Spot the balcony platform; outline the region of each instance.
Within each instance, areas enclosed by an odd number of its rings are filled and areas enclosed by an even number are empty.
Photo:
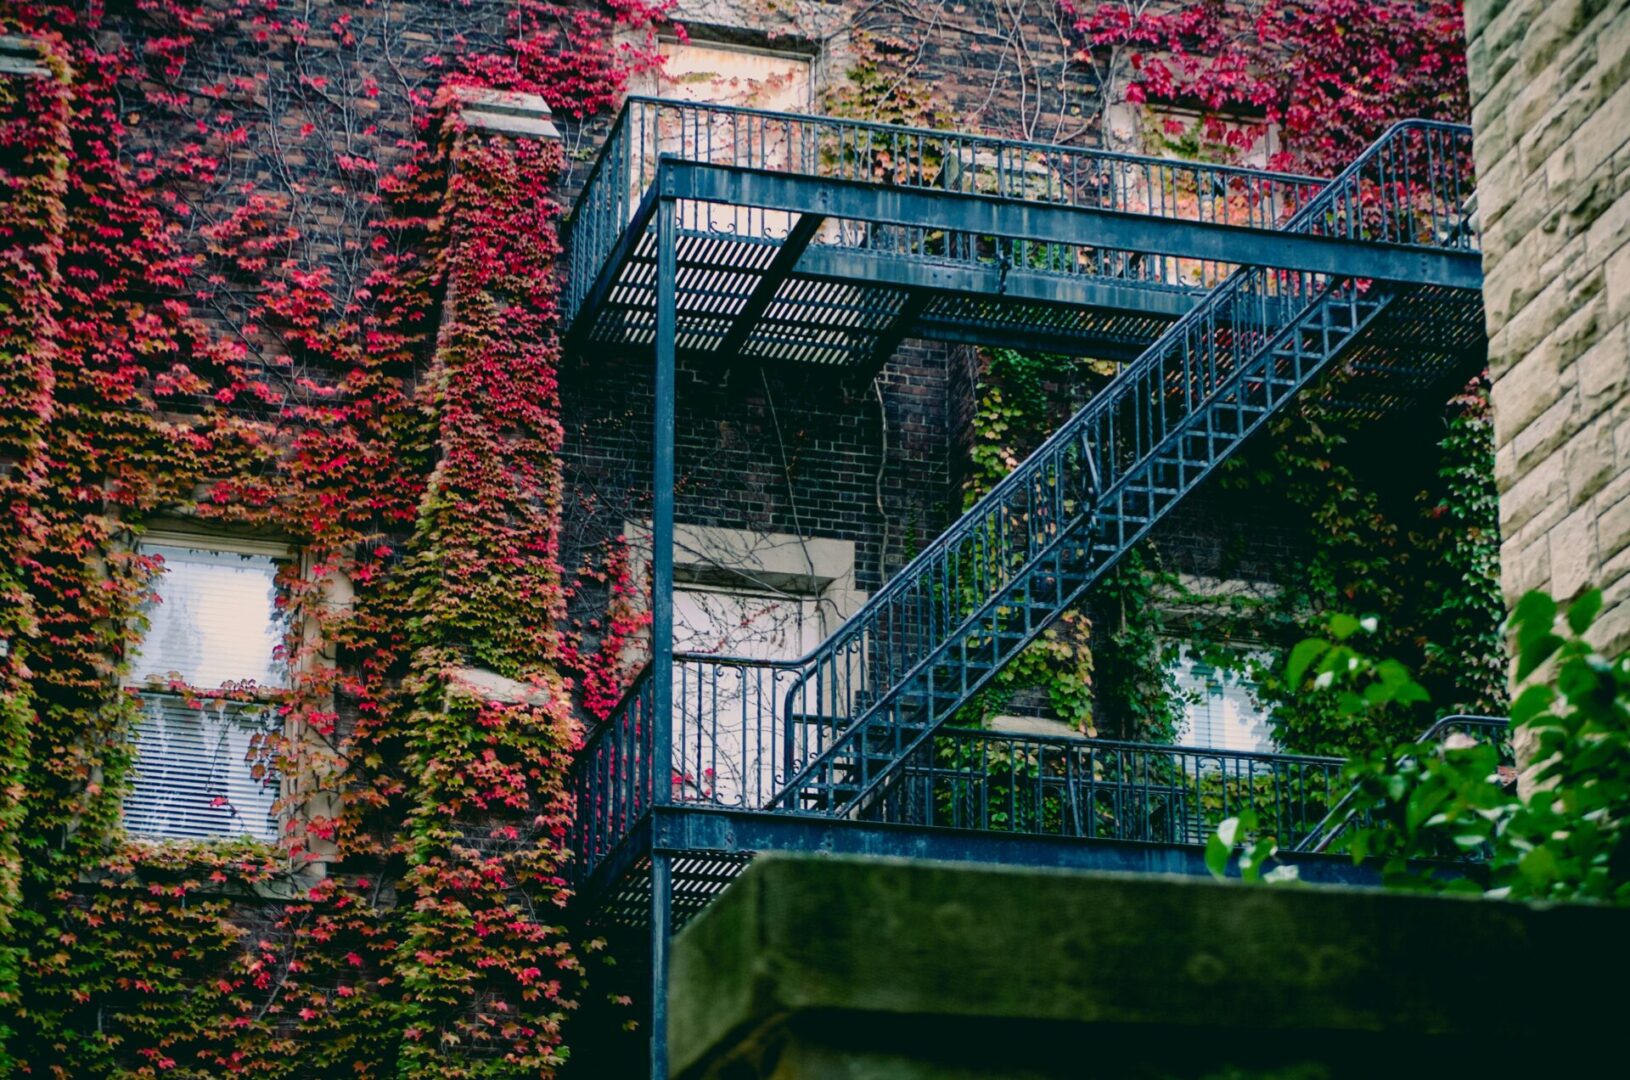
[[[676,349],[680,355],[720,363],[767,362],[871,376],[907,337],[1130,361],[1241,264],[1370,277],[1450,296],[1480,287],[1480,261],[1473,251],[1421,248],[1402,222],[1392,239],[1341,221],[1290,236],[1278,231],[1325,183],[1312,177],[831,119],[637,98],[626,106],[585,185],[570,223],[570,280],[565,301],[569,346],[649,348],[655,343],[657,279],[655,208],[660,197],[676,199]],[[1420,340],[1410,319],[1389,315],[1390,334]],[[1480,312],[1455,324],[1481,334]]]
[[[1205,846],[1222,820],[1250,806],[1305,881],[1372,886],[1376,873],[1325,851],[1346,826],[1351,806],[1339,758],[1207,749],[1061,736],[948,728],[940,730],[891,789],[853,820],[770,809],[722,791],[709,798],[646,807],[623,835],[601,840],[583,820],[573,846],[589,859],[580,867],[579,892],[590,903],[593,920],[608,927],[649,927],[651,912],[651,859],[666,856],[672,875],[672,920],[675,931],[706,907],[760,854],[782,852],[864,855],[1073,869],[1206,876]],[[1421,737],[1432,744],[1452,734],[1505,744],[1505,720],[1455,715],[1442,720]]]

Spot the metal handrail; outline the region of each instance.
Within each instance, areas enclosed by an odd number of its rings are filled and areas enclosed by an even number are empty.
[[[1357,814],[1357,808],[1353,806],[1360,793],[1358,787],[1352,787],[1340,802],[1336,805],[1303,837],[1290,850],[1297,852],[1323,852],[1346,828]],[[1453,730],[1466,728],[1481,729],[1491,733],[1502,733],[1509,729],[1509,722],[1507,718],[1467,714],[1456,714],[1438,719],[1413,741],[1417,746],[1440,741],[1443,736]]]
[[[758,808],[782,805],[838,746],[899,703],[911,684],[933,696],[932,664],[983,633],[997,667],[1023,643],[1002,653],[999,613],[1044,567],[1055,576],[1083,546],[1095,518],[1115,524],[1115,534],[1094,543],[1093,574],[1101,571],[1228,450],[1216,450],[1206,462],[1182,459],[1182,437],[1222,402],[1244,398],[1247,388],[1272,384],[1299,327],[1321,312],[1344,311],[1351,333],[1384,302],[1386,291],[1313,274],[1246,267],[1235,272],[942,534],[927,546],[820,645],[798,660],[766,660],[687,653],[676,655],[675,773],[682,798]],[[1397,125],[1294,215],[1287,227],[1314,234],[1473,250],[1478,242],[1463,204],[1471,189],[1468,129],[1408,120]],[[590,734],[581,772],[607,778],[609,759],[650,768],[637,715],[647,704],[652,672],[646,667],[606,722]],[[734,755],[731,785],[709,776],[707,761]],[[1161,455],[1176,455],[1178,481],[1169,492],[1160,481]],[[634,782],[634,803],[655,793],[652,777]],[[606,791],[579,789],[589,814]],[[777,751],[796,736],[808,736],[800,753]],[[1125,507],[1139,501],[1147,507],[1136,526]],[[625,825],[633,819],[625,805],[612,816]],[[963,697],[980,685],[978,676],[959,687]],[[950,714],[931,708],[929,728]],[[623,826],[598,831],[596,845]],[[1072,598],[1059,586],[1057,605]],[[728,732],[720,716],[735,720]]]
[[[614,131],[635,106],[684,107],[725,115],[731,114],[793,122],[820,121],[889,136],[904,135],[926,140],[950,138],[967,142],[978,142],[1038,153],[1064,152],[1100,160],[1111,160],[1131,164],[1190,164],[1156,156],[1030,140],[1021,140],[960,131],[794,112],[767,110],[721,103],[699,102],[648,95],[629,95],[611,125]],[[1194,163],[1215,174],[1267,179],[1298,185],[1322,186],[1325,179],[1306,174],[1217,163]],[[608,157],[603,145],[584,183],[592,182]],[[584,201],[581,191],[568,216],[568,222]]]
[[[1115,210],[1168,219],[1274,227],[1321,188],[1325,180],[1291,173],[866,121],[632,95],[615,119],[566,221],[570,276],[561,304],[570,323],[654,184],[660,158],[766,169],[777,172]],[[1231,264],[1156,256],[1135,260],[1072,246],[895,227],[874,228],[854,224],[822,233],[815,243],[970,263],[1004,262],[1046,273],[1109,275],[1156,287],[1180,287],[1185,274],[1196,276],[1201,284],[1220,279]],[[692,208],[692,224],[697,232],[768,241],[784,230],[789,215],[760,211]]]
[[[888,792],[865,808],[863,818],[917,826],[1197,845],[1204,845],[1221,821],[1248,806],[1257,812],[1262,829],[1292,839],[1342,791],[1343,758],[1174,746],[1061,735],[1040,735],[946,726],[940,730],[903,765]]]

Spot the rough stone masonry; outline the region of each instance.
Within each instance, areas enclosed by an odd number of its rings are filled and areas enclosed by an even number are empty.
[[[1501,510],[1503,586],[1509,603],[1536,587],[1565,600],[1594,585],[1604,589],[1606,608],[1592,635],[1610,655],[1630,644],[1630,0],[1467,0],[1466,15],[1486,284],[1485,290]]]

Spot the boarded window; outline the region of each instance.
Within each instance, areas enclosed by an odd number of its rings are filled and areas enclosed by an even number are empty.
[[[658,47],[664,62],[658,80],[658,93],[663,97],[786,112],[808,112],[812,101],[811,62],[808,56],[696,41],[685,42],[665,41]]]

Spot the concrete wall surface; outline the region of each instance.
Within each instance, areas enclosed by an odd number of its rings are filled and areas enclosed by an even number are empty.
[[[1591,991],[1630,963],[1630,912],[1579,906],[1534,906],[1332,887],[1246,885],[1236,882],[831,857],[765,857],[676,938],[670,994],[671,1059],[674,1077],[876,1080],[981,1077],[1330,1077],[1519,1075],[1528,1067],[1569,1075],[1594,1075],[1593,1060],[1612,1060],[1623,998]]]

